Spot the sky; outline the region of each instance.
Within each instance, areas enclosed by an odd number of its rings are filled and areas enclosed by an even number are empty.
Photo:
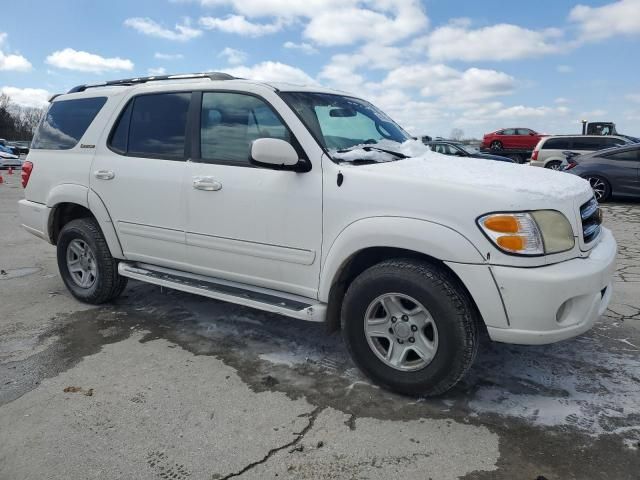
[[[640,0],[596,1],[540,0],[536,1],[404,0],[55,0],[4,0],[0,25],[0,91],[24,106],[45,106],[49,95],[65,91],[75,85],[136,76],[222,70],[245,78],[327,86],[370,100],[414,135],[448,136],[455,127],[470,138],[502,128],[520,126],[546,133],[578,133],[581,119],[615,122],[620,132],[640,137]]]

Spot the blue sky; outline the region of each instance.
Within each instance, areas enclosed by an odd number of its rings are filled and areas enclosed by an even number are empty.
[[[453,128],[462,128],[468,137],[508,126],[525,126],[549,133],[579,132],[579,119],[616,121],[619,131],[640,136],[640,67],[636,59],[640,44],[640,0],[598,1],[551,1],[526,2],[435,0],[117,0],[102,2],[75,0],[27,0],[5,4],[0,27],[0,89],[22,105],[42,105],[50,93],[61,92],[77,84],[139,75],[219,70],[254,79],[321,84],[354,93],[374,102],[414,134],[448,135]]]

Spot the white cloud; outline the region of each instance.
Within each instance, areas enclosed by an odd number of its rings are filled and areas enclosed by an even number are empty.
[[[292,66],[278,62],[269,61],[265,61],[251,67],[241,66],[223,69],[221,70],[237,77],[245,78],[260,81],[285,82],[294,84],[309,85],[318,84],[315,80],[302,70]]]
[[[461,71],[442,64],[416,64],[397,68],[389,72],[387,76],[382,82],[382,86],[389,88],[410,88],[419,90],[423,97],[439,97],[444,103],[453,105],[466,103],[498,96],[508,95],[512,93],[516,84],[515,78],[503,72],[493,70],[474,68]]]
[[[306,26],[303,35],[317,44],[327,46],[349,45],[361,41],[375,41],[380,44],[390,44],[395,43],[416,33],[428,26],[428,19],[419,2],[411,0],[395,1],[379,1],[364,3],[368,6],[377,7],[377,10],[356,7],[329,9],[314,14]]]
[[[627,94],[625,97],[626,99],[631,101],[635,103],[640,103],[640,93],[634,93],[630,94]]]
[[[573,72],[573,67],[569,65],[559,65],[556,67],[556,71],[560,73],[569,73]]]
[[[273,23],[264,24],[251,22],[241,15],[229,15],[225,18],[209,17],[204,17],[200,18],[199,23],[203,28],[210,30],[218,30],[226,33],[230,33],[245,36],[256,37],[274,33],[282,29],[284,23],[278,20]]]
[[[604,39],[616,35],[635,35],[640,34],[640,0],[621,0],[599,7],[593,7],[582,5],[578,5],[573,8],[569,15],[569,20],[578,24],[580,31],[580,38],[584,41],[591,41]]]
[[[5,53],[0,49],[0,71],[15,71],[24,72],[29,71],[33,68],[31,64],[23,55]],[[4,32],[0,32],[0,47],[3,47],[9,34]]]
[[[570,100],[566,98],[562,97],[559,97],[554,100],[554,103],[559,104],[565,104],[570,103]]]
[[[179,60],[184,58],[184,54],[169,54],[156,52],[154,55],[155,60],[156,59],[163,60]]]
[[[227,47],[217,56],[226,58],[228,63],[232,65],[239,65],[245,62],[248,57],[246,52],[228,47]]]
[[[14,103],[20,106],[27,107],[38,107],[38,108],[46,106],[51,95],[47,90],[30,88],[21,88],[7,86],[0,88],[0,93],[5,94],[10,97],[13,102]]]
[[[318,53],[318,50],[310,44],[304,42],[300,43],[296,43],[291,41],[288,41],[283,44],[284,48],[288,49],[297,50],[303,53],[308,55]]]
[[[189,19],[185,19],[184,24],[176,24],[173,30],[164,27],[150,18],[136,17],[126,19],[124,25],[134,29],[140,33],[154,37],[175,41],[188,41],[201,35],[202,31],[191,27]]]
[[[160,67],[156,68],[148,68],[147,72],[149,76],[159,76],[166,75],[167,71],[164,67]]]
[[[509,24],[500,24],[471,30],[468,23],[459,21],[436,29],[429,35],[414,42],[414,48],[426,48],[431,59],[439,61],[446,60],[479,61],[485,60],[494,61],[512,60],[538,56],[556,52],[562,48],[557,44],[562,34],[558,29],[548,29],[536,31]]]
[[[107,71],[130,70],[134,69],[134,64],[130,60],[117,57],[107,58],[94,54],[83,51],[77,51],[71,48],[66,48],[63,50],[55,51],[46,58],[46,63],[57,68],[87,72],[100,73]]]

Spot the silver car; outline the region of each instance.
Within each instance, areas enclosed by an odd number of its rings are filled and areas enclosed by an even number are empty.
[[[565,152],[572,152],[578,154],[585,154],[604,149],[615,147],[632,143],[629,139],[619,136],[585,135],[558,135],[543,137],[537,144],[532,154],[530,165],[558,170],[562,170],[567,164]]]

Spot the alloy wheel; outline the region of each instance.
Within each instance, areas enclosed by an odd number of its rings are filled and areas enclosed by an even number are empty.
[[[434,359],[438,346],[438,331],[433,318],[427,309],[416,300],[408,295],[396,293],[388,293],[380,296],[371,302],[365,313],[364,329],[368,344],[377,357],[387,365],[395,369],[403,371],[415,371],[425,367]]]
[[[97,279],[97,263],[95,255],[87,243],[80,239],[74,239],[69,244],[67,248],[66,259],[68,271],[72,279],[79,287],[87,289],[92,287],[95,283]]]

